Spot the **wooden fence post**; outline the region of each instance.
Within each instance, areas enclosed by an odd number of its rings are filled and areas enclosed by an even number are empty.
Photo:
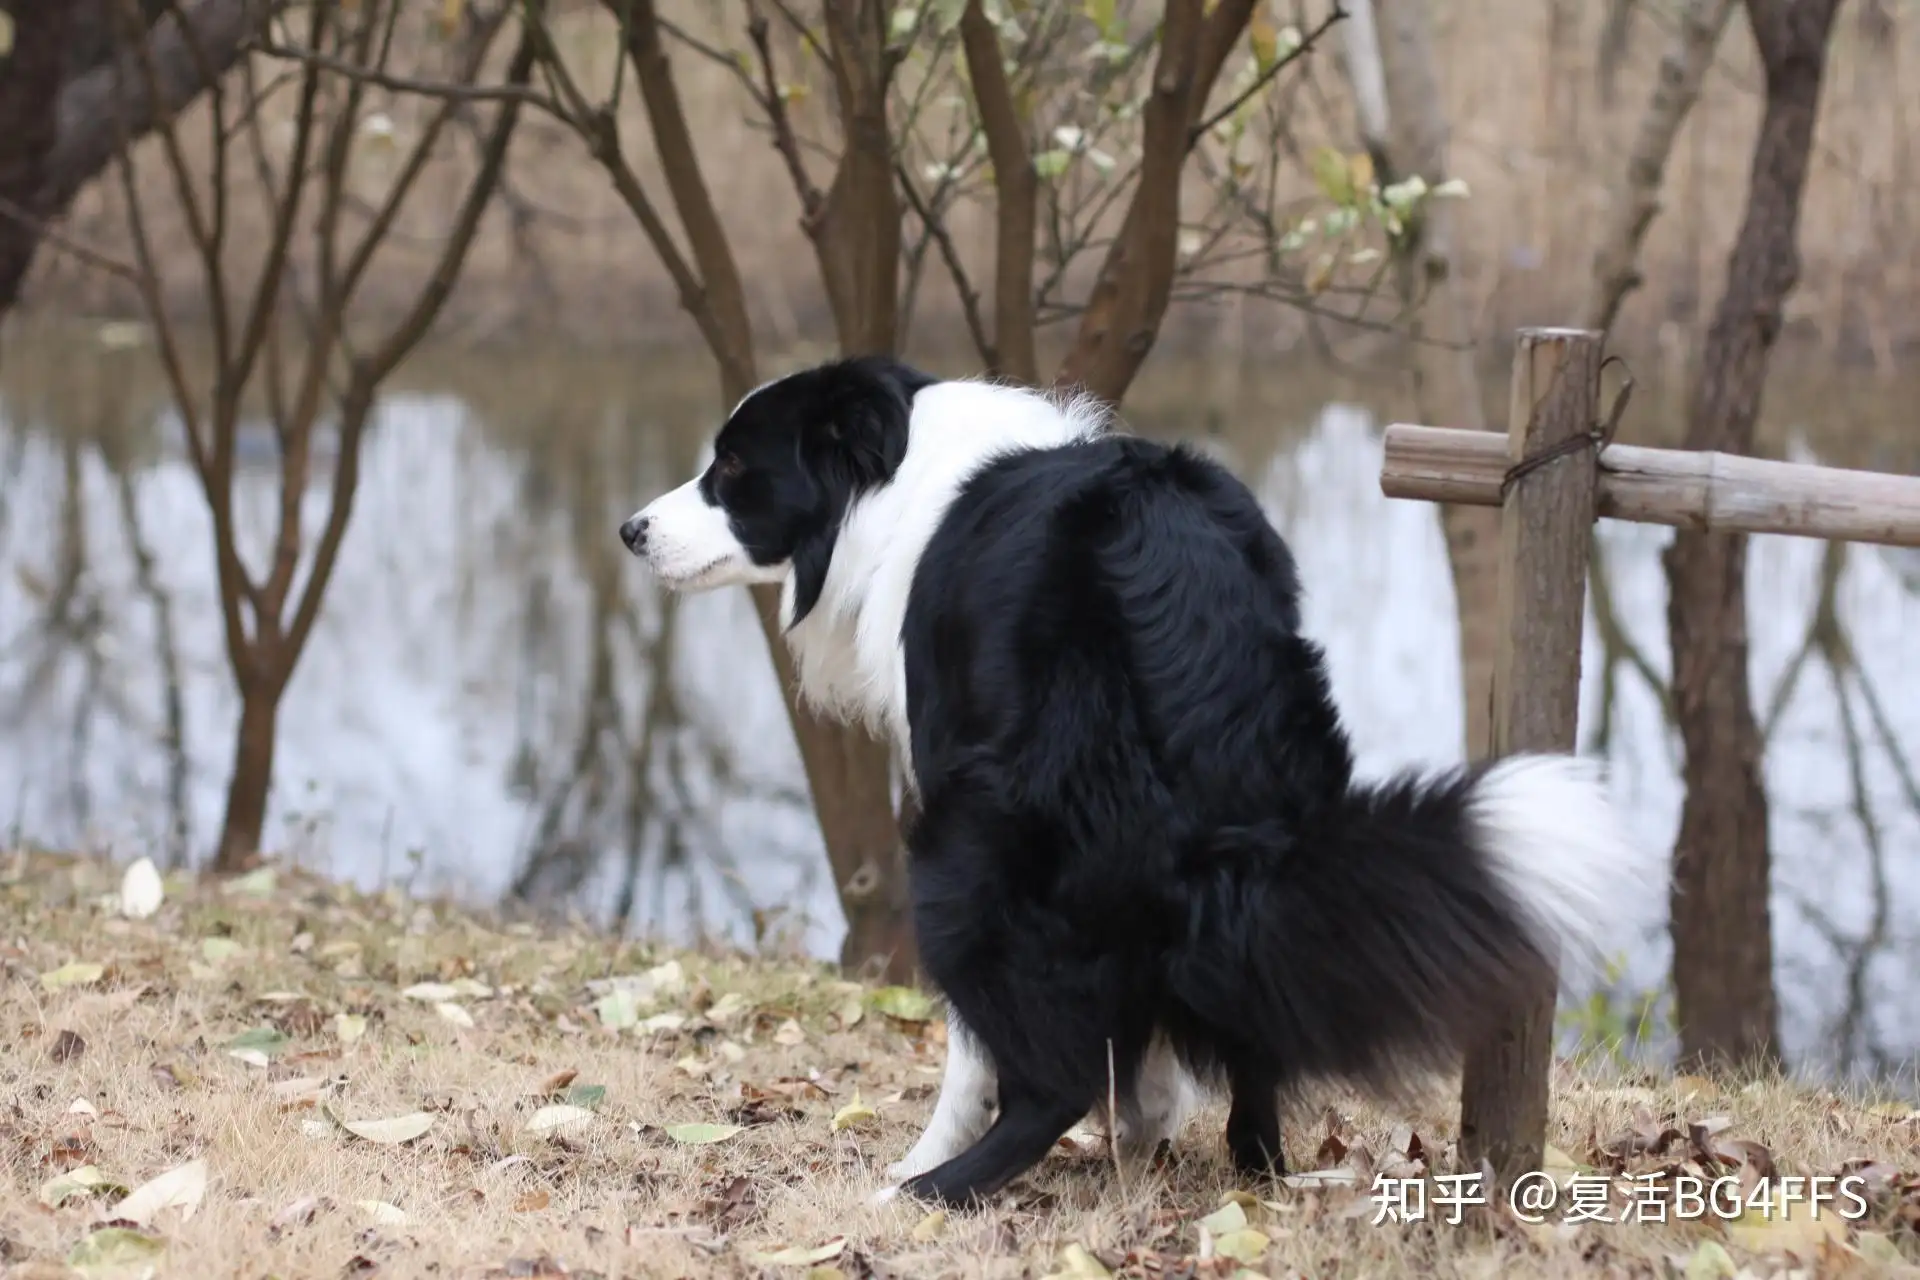
[[[1492,696],[1490,755],[1575,751],[1590,530],[1596,517],[1597,445],[1588,439],[1598,428],[1603,334],[1585,329],[1521,329],[1514,358],[1509,413],[1509,483],[1502,510],[1498,642]],[[1490,1164],[1501,1190],[1519,1173],[1542,1168],[1547,1118],[1557,974],[1549,972],[1502,1026],[1465,1056],[1461,1096],[1460,1149],[1464,1169]]]

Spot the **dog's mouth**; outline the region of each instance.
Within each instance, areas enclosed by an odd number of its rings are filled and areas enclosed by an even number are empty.
[[[684,572],[668,572],[653,566],[653,572],[660,582],[669,589],[677,590],[696,585],[702,580],[727,564],[731,557],[723,555],[707,562],[693,570]]]

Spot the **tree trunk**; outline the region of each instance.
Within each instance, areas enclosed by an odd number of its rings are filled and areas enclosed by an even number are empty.
[[[279,693],[242,684],[242,711],[234,738],[235,752],[230,776],[222,832],[211,870],[217,875],[243,872],[258,865],[273,773]]]
[[[1746,538],[1682,530],[1666,553],[1674,696],[1684,746],[1686,795],[1676,847],[1672,903],[1673,971],[1682,1060],[1693,1067],[1763,1067],[1778,1065],[1778,1011],[1772,968],[1768,808],[1761,775],[1762,744],[1751,706],[1745,596]],[[1827,45],[1838,0],[1746,0],[1749,17],[1765,68],[1766,100],[1752,165],[1745,217],[1730,257],[1726,286],[1707,338],[1689,406],[1685,448],[1742,453],[1751,451],[1771,350],[1781,329],[1784,304],[1797,279],[1797,229],[1821,91]]]
[[[1397,281],[1402,297],[1416,307],[1412,320],[1413,395],[1417,420],[1467,429],[1487,429],[1466,307],[1452,284],[1452,204],[1438,199],[1425,205],[1417,226],[1397,256]],[[1445,179],[1448,133],[1428,4],[1423,0],[1371,0],[1386,99],[1387,131],[1386,159],[1393,178],[1418,174],[1432,186]],[[1492,675],[1498,636],[1499,511],[1449,504],[1439,509],[1456,593],[1467,753],[1477,758],[1490,744]]]
[[[45,215],[39,199],[47,160],[57,138],[59,99],[68,41],[69,0],[15,0],[9,7],[13,30],[12,48],[0,55],[0,202],[0,292],[0,317],[11,309],[38,247],[39,235],[35,220]]]

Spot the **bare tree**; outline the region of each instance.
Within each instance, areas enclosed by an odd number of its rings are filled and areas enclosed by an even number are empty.
[[[547,109],[580,131],[654,247],[719,368],[722,399],[729,405],[759,381],[760,363],[739,271],[703,169],[703,154],[674,82],[667,42],[729,68],[789,178],[843,353],[898,351],[930,255],[947,268],[986,368],[1027,382],[1046,382],[1036,344],[1047,323],[1077,325],[1052,381],[1081,385],[1117,404],[1148,355],[1170,305],[1232,287],[1303,300],[1330,287],[1340,261],[1363,261],[1364,210],[1354,211],[1328,239],[1324,277],[1308,290],[1283,256],[1299,248],[1295,227],[1275,205],[1275,145],[1256,174],[1233,156],[1281,72],[1342,14],[1336,5],[1309,32],[1253,27],[1252,56],[1210,115],[1215,88],[1255,17],[1254,0],[1171,0],[1157,24],[1148,6],[960,3],[890,5],[874,0],[741,3],[720,42],[670,26],[650,0],[605,0],[620,26],[680,234],[627,160],[617,126],[619,75],[607,100],[591,101],[548,33],[532,27],[552,93]],[[863,732],[823,721],[788,697],[788,707],[848,926],[842,963],[905,978],[914,965],[899,828],[886,749]],[[979,273],[950,233],[955,209],[990,193],[995,205],[991,272]],[[1209,218],[1198,226],[1182,217],[1183,176],[1196,154],[1217,178]],[[778,627],[775,592],[755,589],[757,608],[782,684],[791,694],[794,672]],[[1082,297],[1072,295],[1090,257],[1104,249]],[[992,275],[991,324],[974,277]],[[1362,189],[1351,202],[1380,212],[1379,192]]]
[[[365,164],[368,124],[401,24],[412,20],[399,0],[364,0],[359,6],[311,5],[304,14],[306,59],[292,82],[291,147],[268,146],[263,126],[265,90],[247,73],[209,89],[206,173],[189,161],[170,95],[150,46],[137,43],[139,12],[128,5],[120,14],[135,53],[112,118],[151,115],[158,145],[157,161],[185,222],[204,280],[213,348],[210,370],[190,362],[164,301],[134,156],[123,134],[117,163],[136,260],[134,269],[185,434],[187,451],[211,511],[224,635],[241,702],[216,871],[242,870],[257,858],[270,795],[279,704],[321,608],[352,510],[359,472],[359,447],[383,382],[427,332],[451,291],[499,177],[521,108],[511,97],[498,107],[426,281],[389,328],[371,333],[353,321],[353,300],[408,203],[457,105],[451,97],[437,103],[391,167]],[[265,565],[247,565],[235,520],[236,444],[250,400],[262,400],[279,453],[278,518]],[[270,210],[270,232],[249,286],[236,289],[243,265],[228,237],[231,203],[251,185]],[[464,38],[445,51],[454,83],[478,87],[488,52],[513,10],[505,4],[490,14],[473,14]],[[317,536],[304,519],[320,433],[331,425],[338,444]],[[290,264],[290,248],[308,226],[315,240],[313,278],[303,289]],[[533,43],[523,36],[505,71],[504,89],[526,86],[534,63]],[[349,199],[367,199],[372,215],[350,233]]]
[[[1446,173],[1449,130],[1428,3],[1423,0],[1355,0],[1346,58],[1364,138],[1390,178],[1418,177],[1437,185]],[[1452,215],[1445,202],[1428,207],[1394,245],[1395,280],[1410,317],[1414,404],[1419,420],[1475,429],[1489,428],[1478,379],[1475,342],[1454,269]],[[1448,504],[1439,508],[1456,592],[1467,752],[1476,756],[1489,749],[1493,666],[1497,641],[1498,511]]]
[[[1695,103],[1734,5],[1734,0],[1689,0],[1680,14],[1678,28],[1662,58],[1653,95],[1637,129],[1622,180],[1616,188],[1598,239],[1588,297],[1582,313],[1583,326],[1604,332],[1610,331],[1627,296],[1642,283],[1638,263],[1641,245],[1658,211],[1665,172],[1674,144]]]
[[[50,222],[61,215],[84,184],[106,171],[123,140],[144,137],[162,120],[180,112],[233,66],[248,42],[283,5],[281,0],[142,0],[125,15],[116,10],[121,0],[11,0],[12,50],[0,49],[0,313],[9,311]],[[150,93],[127,94],[122,87],[134,78],[146,78]],[[123,17],[135,39],[123,40]]]
[[[1779,1013],[1773,978],[1768,807],[1761,777],[1762,746],[1749,689],[1745,582],[1746,538],[1681,530],[1666,554],[1674,697],[1683,740],[1686,793],[1676,848],[1672,906],[1675,994],[1683,1060],[1701,1065],[1763,1066],[1778,1063]],[[1799,224],[1830,36],[1840,0],[1746,0],[1745,6],[1765,70],[1765,107],[1755,146],[1744,219],[1728,263],[1726,283],[1689,397],[1686,448],[1744,453],[1752,449],[1772,348],[1781,330],[1784,302],[1797,281]]]

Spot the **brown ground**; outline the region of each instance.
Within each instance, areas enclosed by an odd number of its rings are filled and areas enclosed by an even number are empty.
[[[9,1105],[0,1122],[0,1256],[9,1276],[349,1277],[788,1276],[825,1280],[904,1276],[1090,1276],[1919,1275],[1920,1110],[1763,1083],[1726,1092],[1700,1078],[1626,1080],[1564,1066],[1558,1081],[1548,1174],[1658,1172],[1713,1161],[1719,1176],[1850,1174],[1868,1197],[1865,1216],[1749,1213],[1742,1222],[1622,1223],[1554,1226],[1471,1209],[1466,1224],[1374,1225],[1372,1178],[1450,1169],[1452,1120],[1444,1088],[1416,1111],[1388,1114],[1336,1095],[1297,1116],[1287,1135],[1297,1168],[1322,1170],[1311,1187],[1242,1187],[1221,1160],[1216,1113],[1199,1118],[1160,1167],[1115,1169],[1097,1136],[1078,1134],[991,1211],[934,1216],[909,1203],[863,1206],[928,1112],[943,1050],[930,1003],[913,992],[866,990],[799,964],[656,951],[574,929],[505,923],[395,896],[369,897],[271,870],[220,890],[169,878],[164,903],[149,919],[123,917],[118,872],[102,864],[19,854],[0,862],[0,1073]]]

